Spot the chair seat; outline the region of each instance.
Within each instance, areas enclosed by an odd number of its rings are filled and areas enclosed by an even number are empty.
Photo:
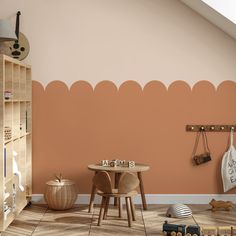
[[[136,195],[139,193],[135,190],[131,191],[127,193],[118,193],[118,189],[112,189],[112,193],[104,193],[100,191],[97,192],[98,195],[108,197],[131,197]]]

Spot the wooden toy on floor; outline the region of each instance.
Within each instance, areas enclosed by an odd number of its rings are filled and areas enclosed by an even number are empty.
[[[228,211],[233,207],[233,203],[230,201],[223,201],[221,200],[217,201],[214,199],[212,199],[211,202],[208,203],[213,207],[211,209],[213,212],[219,210],[224,210]]]
[[[232,234],[232,227],[230,226],[222,226],[218,227],[218,235],[221,236],[231,236]]]
[[[206,226],[201,228],[202,232],[202,236],[217,236],[218,235],[217,232],[217,227],[211,226]]]
[[[189,226],[181,224],[176,224],[168,223],[168,221],[165,221],[163,225],[162,234],[164,236],[236,236],[236,226],[204,226],[200,227],[199,225],[189,225]]]
[[[236,236],[236,226],[232,226],[232,229],[231,227],[232,231],[231,232],[231,236]]]

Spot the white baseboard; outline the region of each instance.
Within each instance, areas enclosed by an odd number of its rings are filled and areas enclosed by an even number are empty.
[[[173,204],[177,203],[190,204],[208,204],[211,200],[213,198],[216,200],[232,201],[232,202],[236,203],[236,194],[145,194],[146,198],[147,204]],[[76,199],[76,204],[89,204],[90,194],[78,194],[77,201]],[[32,203],[36,203],[45,204],[45,200],[44,199],[43,194],[33,194],[32,197]],[[140,204],[142,203],[140,193],[134,200],[135,204]],[[100,197],[96,195],[95,199],[95,203],[97,204],[101,201]]]

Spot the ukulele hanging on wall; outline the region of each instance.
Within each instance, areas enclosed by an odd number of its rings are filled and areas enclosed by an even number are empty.
[[[20,17],[21,13],[22,12],[18,11],[16,17],[16,22],[15,33],[17,37],[17,40],[15,41],[9,42],[10,52],[9,51],[11,57],[16,58],[14,59],[22,60],[28,56],[30,48],[29,43],[26,37],[23,33],[21,33],[19,29],[20,23]]]

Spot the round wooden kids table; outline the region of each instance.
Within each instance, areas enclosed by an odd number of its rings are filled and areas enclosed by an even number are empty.
[[[119,166],[115,167],[106,166],[102,166],[99,164],[94,164],[88,165],[88,169],[96,172],[95,173],[95,174],[100,171],[105,171],[110,172],[115,174],[115,188],[118,188],[119,179],[121,174],[124,172],[133,172],[137,173],[138,179],[139,177],[140,184],[139,184],[142,201],[143,209],[146,210],[147,210],[146,198],[145,197],[144,188],[142,178],[142,172],[145,171],[149,170],[150,168],[148,165],[135,163],[135,167],[131,168],[127,167],[123,167]],[[91,212],[93,208],[95,195],[96,193],[96,188],[94,184],[93,183],[92,187],[90,199],[89,208],[89,212]],[[117,205],[117,199],[114,199],[114,204]]]

